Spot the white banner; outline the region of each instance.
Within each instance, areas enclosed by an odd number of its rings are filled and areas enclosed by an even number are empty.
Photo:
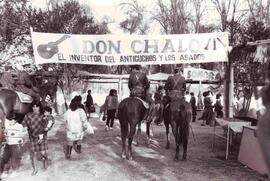
[[[100,65],[121,65],[144,64],[171,64],[194,63],[219,62],[224,62],[228,60],[227,56],[228,44],[228,33],[216,33],[194,34],[154,35],[77,35],[31,32],[35,61],[36,64],[53,63],[91,64]]]

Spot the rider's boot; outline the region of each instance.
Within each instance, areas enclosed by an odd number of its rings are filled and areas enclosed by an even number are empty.
[[[146,109],[143,119],[143,121],[144,119],[147,123],[149,114],[149,109],[150,108]]]
[[[153,106],[155,105],[151,104],[150,105],[146,112],[145,117],[146,123],[148,123],[152,121],[151,119],[151,115],[153,110]]]

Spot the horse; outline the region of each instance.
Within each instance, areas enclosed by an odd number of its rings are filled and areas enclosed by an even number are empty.
[[[134,97],[127,97],[120,102],[118,108],[118,117],[120,124],[121,133],[122,147],[122,158],[126,158],[130,160],[132,160],[132,148],[131,148],[134,135],[136,131],[136,126],[138,125],[139,127],[138,134],[140,134],[140,125],[142,121],[147,110],[143,104],[138,98]],[[126,150],[126,140],[128,137],[128,150]],[[149,123],[148,125],[148,135],[149,133]]]
[[[170,149],[169,134],[169,125],[171,126],[173,134],[175,139],[176,149],[174,160],[177,161],[179,160],[179,151],[180,151],[179,147],[182,143],[183,145],[183,153],[182,160],[186,160],[187,158],[187,151],[189,132],[189,125],[192,118],[192,111],[191,106],[188,102],[177,99],[175,100],[171,100],[171,101],[164,109],[164,124],[166,128],[166,138],[167,142],[166,145],[166,149]]]

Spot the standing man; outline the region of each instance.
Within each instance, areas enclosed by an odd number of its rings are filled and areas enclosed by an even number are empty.
[[[85,102],[85,105],[87,109],[87,111],[89,115],[88,115],[90,118],[91,111],[91,107],[94,106],[93,103],[93,99],[91,94],[91,90],[89,89],[88,91],[87,98]]]
[[[192,110],[192,122],[195,122],[196,120],[196,114],[197,116],[196,111],[197,107],[196,106],[196,100],[193,92],[191,92],[190,94],[191,98],[190,96],[190,102]]]

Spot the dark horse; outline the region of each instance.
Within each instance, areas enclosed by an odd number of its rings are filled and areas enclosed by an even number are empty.
[[[164,112],[164,122],[166,129],[166,134],[167,140],[166,149],[169,149],[170,146],[168,134],[169,134],[169,125],[171,125],[172,131],[175,138],[176,147],[176,151],[174,160],[177,161],[179,160],[179,147],[182,143],[183,144],[183,148],[184,150],[182,158],[184,160],[186,160],[187,156],[187,151],[189,132],[189,125],[192,118],[192,113],[191,106],[188,102],[184,101],[180,102],[180,100],[172,100],[169,104],[169,105],[165,107]]]
[[[143,104],[139,99],[132,97],[128,97],[121,101],[118,108],[118,116],[120,124],[121,130],[122,150],[122,158],[126,158],[132,160],[132,148],[131,148],[134,135],[136,131],[136,126],[140,124],[143,119],[146,112],[146,109]],[[128,137],[128,150],[126,150],[126,140]],[[148,131],[147,135],[150,132]],[[148,123],[148,127],[149,129],[149,125]]]

